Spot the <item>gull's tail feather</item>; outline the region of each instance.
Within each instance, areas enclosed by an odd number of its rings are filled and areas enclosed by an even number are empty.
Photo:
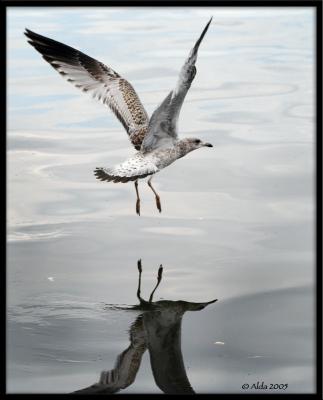
[[[109,168],[96,168],[94,172],[96,178],[105,181],[109,181],[125,183],[129,181],[134,181],[138,179],[144,178],[157,172],[158,170],[157,166],[150,160],[149,160],[140,154],[138,152],[137,154],[129,158],[123,162],[113,167]]]
[[[147,174],[131,176],[127,177],[128,176],[121,176],[113,175],[113,174],[112,170],[110,173],[104,168],[96,168],[93,174],[97,177],[96,178],[102,181],[112,182],[117,183],[126,183],[130,181],[134,181],[141,178],[145,178],[151,174]]]

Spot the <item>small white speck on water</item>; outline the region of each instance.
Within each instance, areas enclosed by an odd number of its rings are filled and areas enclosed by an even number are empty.
[[[226,343],[221,341],[217,341],[213,343],[216,345],[223,345]]]
[[[263,358],[263,356],[259,355],[255,355],[253,356],[249,356],[246,358],[250,359]]]
[[[49,277],[47,278],[50,282],[54,282],[54,277]]]

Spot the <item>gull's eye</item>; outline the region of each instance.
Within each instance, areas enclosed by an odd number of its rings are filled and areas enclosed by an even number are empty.
[[[201,140],[197,139],[193,142],[196,144],[202,143],[201,142]]]

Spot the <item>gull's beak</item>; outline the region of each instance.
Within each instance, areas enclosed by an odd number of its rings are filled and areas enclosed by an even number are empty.
[[[187,302],[187,310],[192,311],[198,311],[203,309],[208,306],[208,305],[216,302],[218,300],[216,299],[211,301],[203,303],[199,303]]]
[[[208,147],[212,147],[214,146],[210,143],[204,143],[203,146]]]

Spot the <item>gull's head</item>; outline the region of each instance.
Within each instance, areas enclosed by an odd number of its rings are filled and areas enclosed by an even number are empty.
[[[185,154],[194,150],[198,149],[202,147],[213,147],[212,143],[204,142],[198,138],[186,138],[182,140],[180,141],[180,146],[183,150],[185,153]]]

